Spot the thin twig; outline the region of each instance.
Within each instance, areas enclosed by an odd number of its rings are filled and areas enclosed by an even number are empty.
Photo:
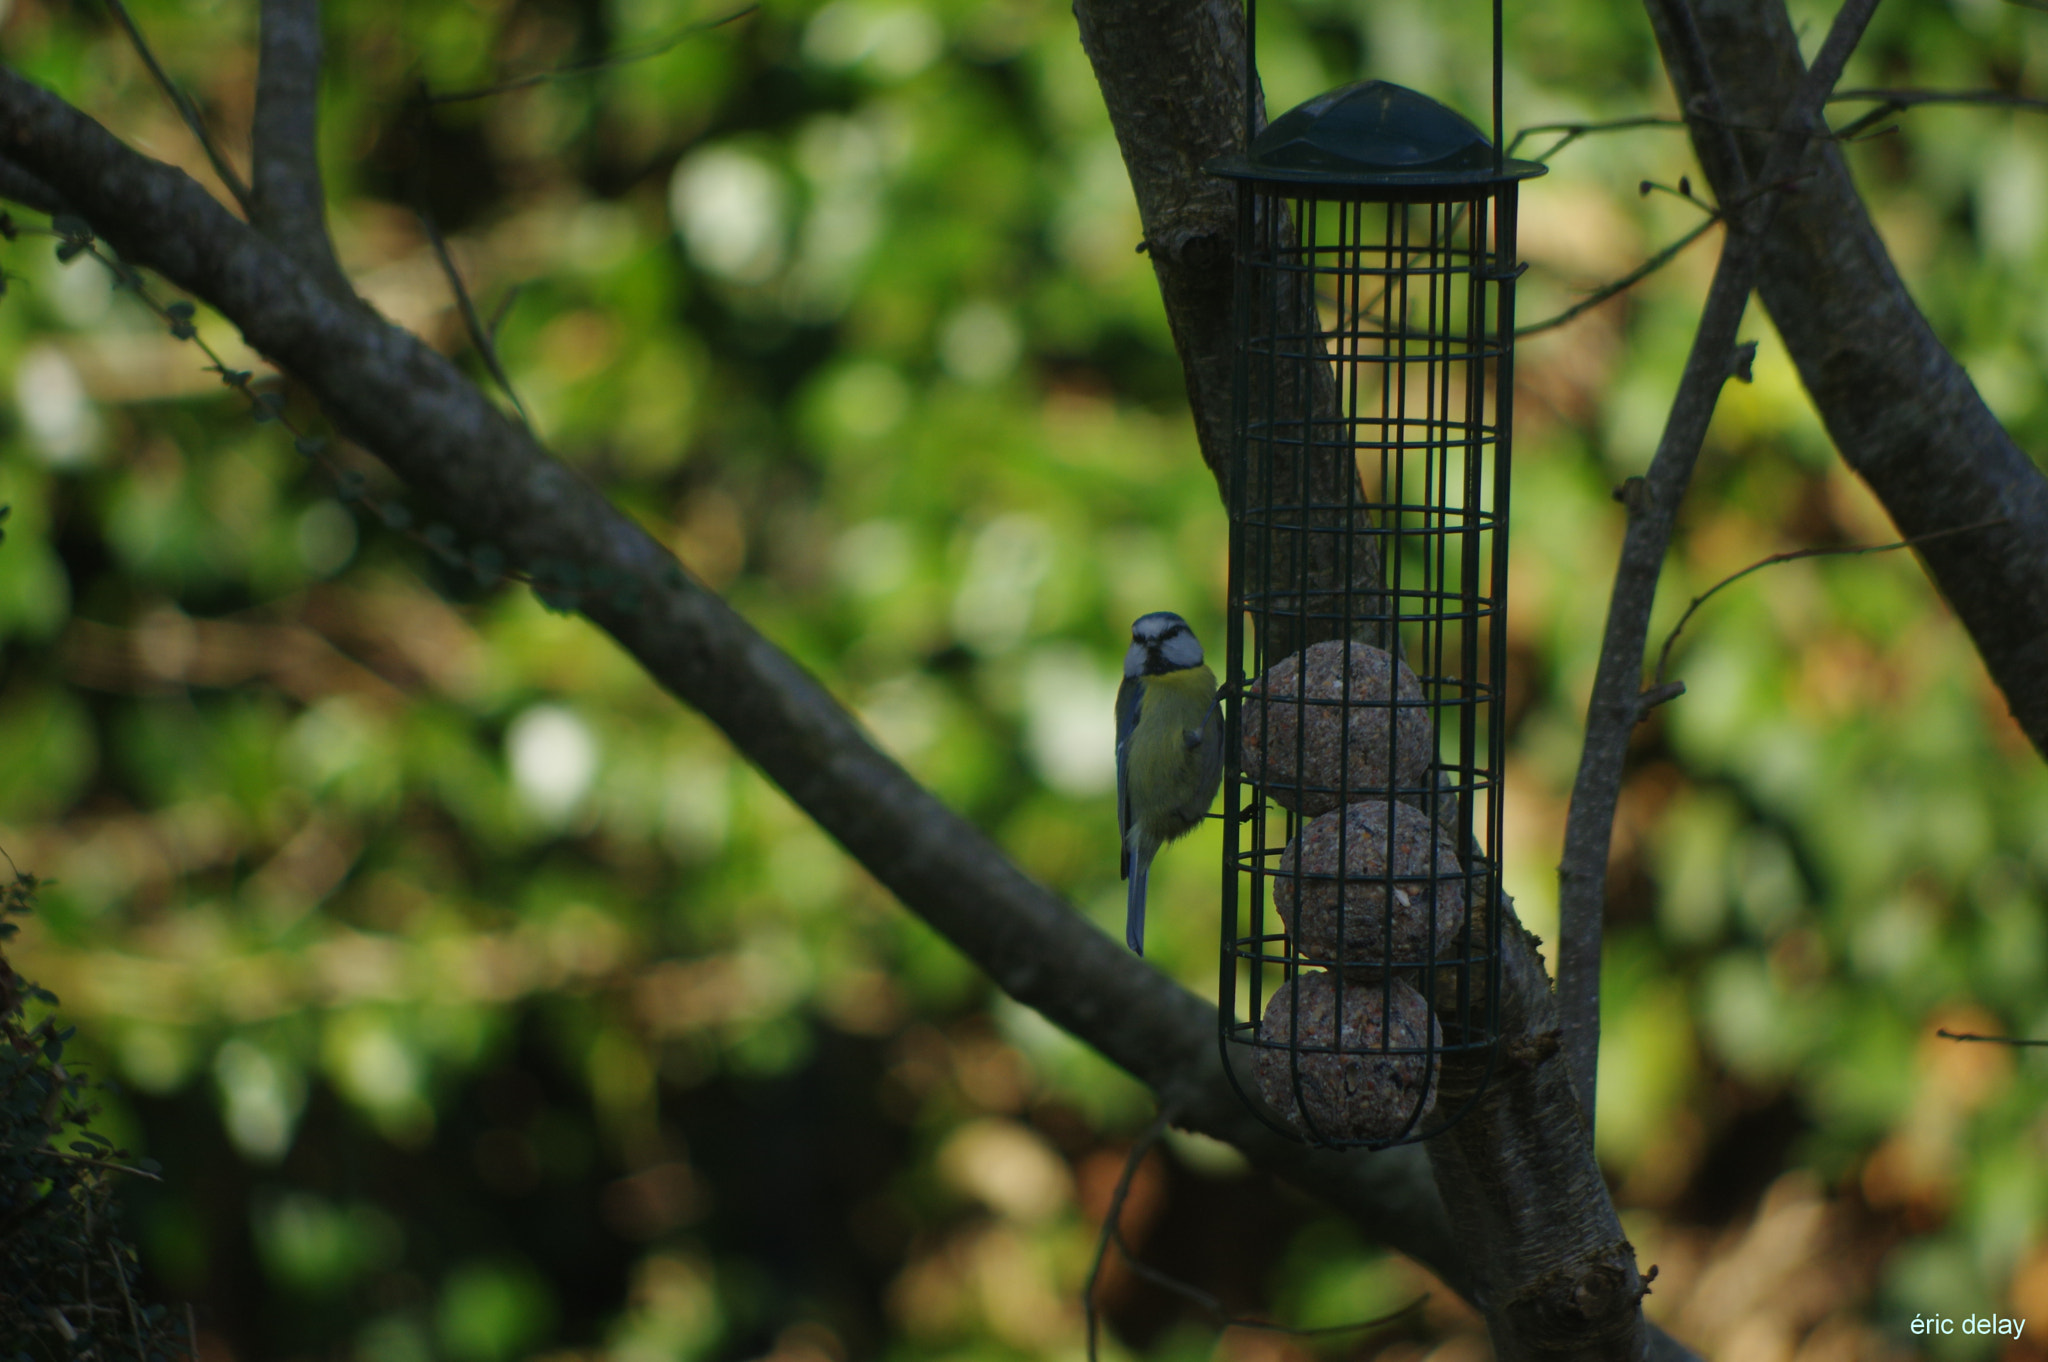
[[[130,1174],[153,1181],[161,1181],[161,1176],[143,1169],[113,1162],[99,1157],[82,1155],[45,1147],[32,1150],[38,1156],[54,1158],[63,1161],[80,1163]],[[7,1145],[0,1145],[0,1149],[23,1149],[28,1147]]]
[[[1714,225],[1763,195],[1786,187],[1801,177],[1791,176],[1780,182],[1765,185],[1740,199],[1725,209],[1719,209],[1695,196],[1684,179],[1677,188],[1648,180],[1641,181],[1643,193],[1662,192],[1677,197],[1709,214],[1708,218],[1683,236],[1651,257],[1629,274],[1602,286],[1564,312],[1538,322],[1517,328],[1515,336],[1521,338],[1564,325],[1638,283],[1667,264]]]
[[[1666,666],[1673,647],[1683,629],[1701,605],[1724,588],[1749,575],[1771,565],[1807,558],[1830,556],[1853,556],[1892,551],[1952,535],[1969,532],[2007,523],[2007,517],[1996,517],[1968,525],[1943,529],[1885,544],[1808,548],[1769,555],[1720,580],[1694,599],[1669,633],[1663,645],[1654,674],[1656,685],[1663,686]]]
[[[1304,1327],[1230,1313],[1219,1298],[1142,1261],[1134,1254],[1123,1237],[1120,1226],[1112,1228],[1112,1238],[1121,1256],[1134,1275],[1194,1303],[1212,1316],[1220,1328],[1239,1328],[1298,1337],[1320,1337],[1381,1327],[1413,1313],[1426,1304],[1432,1295],[1425,1292],[1395,1310],[1374,1318],[1333,1325]]]
[[[1984,1035],[1973,1033],[1957,1033],[1938,1027],[1936,1035],[1959,1042],[1975,1042],[2001,1044],[2017,1047],[2039,1047],[2048,1046],[2048,1039],[2042,1039]]]
[[[510,401],[524,424],[531,428],[532,422],[499,358],[493,339],[493,330],[485,327],[463,282],[442,236],[430,215],[420,211],[418,216],[454,293],[467,330],[492,377]]]
[[[1163,1106],[1140,1135],[1130,1151],[1106,1212],[1083,1292],[1088,1362],[1097,1362],[1099,1316],[1096,1304],[1096,1293],[1109,1246],[1113,1238],[1120,1238],[1119,1222],[1123,1207],[1142,1161],[1167,1128],[1173,1113],[1171,1108]]]
[[[1654,709],[1680,697],[1687,691],[1684,681],[1674,681],[1657,685],[1640,693],[1637,699],[1637,723],[1645,722]]]
[[[1717,213],[1675,241],[1652,256],[1630,273],[1601,286],[1586,297],[1562,312],[1544,320],[1516,328],[1515,335],[1520,338],[1540,333],[1566,324],[1636,284],[1668,263],[1722,219],[1721,215]]]
[[[1556,133],[1562,135],[1559,141],[1531,159],[1543,164],[1577,140],[1591,134],[1649,127],[1684,128],[1684,119],[1645,115],[1620,119],[1596,122],[1533,125],[1520,130],[1511,141],[1506,154],[1512,155],[1524,139],[1534,135]]]
[[[2048,99],[1992,90],[1958,91],[1937,91],[1903,88],[1899,89],[1862,89],[1839,91],[1829,97],[1829,103],[1877,101],[1879,107],[1861,116],[1834,134],[1837,139],[1851,138],[1868,126],[1905,109],[1930,104],[1964,104],[1993,105],[2048,112]]]
[[[524,286],[517,282],[508,287],[492,314],[486,329],[494,344],[499,330],[512,309]]]
[[[455,103],[485,98],[558,80],[588,74],[662,55],[696,34],[723,26],[758,10],[758,3],[750,3],[721,17],[690,23],[669,36],[635,50],[567,64],[488,86],[440,94],[426,91],[423,101],[429,105]]]
[[[1086,1345],[1089,1362],[1098,1362],[1099,1315],[1095,1298],[1109,1247],[1113,1244],[1134,1275],[1193,1303],[1213,1317],[1220,1328],[1239,1328],[1306,1337],[1317,1337],[1383,1326],[1414,1312],[1431,1299],[1428,1292],[1394,1311],[1371,1319],[1336,1325],[1303,1328],[1231,1313],[1218,1297],[1143,1262],[1131,1250],[1121,1231],[1121,1213],[1142,1162],[1163,1135],[1172,1117],[1171,1109],[1162,1109],[1136,1140],[1128,1153],[1105,1216],[1084,1288],[1083,1299],[1086,1322]]]
[[[1694,194],[1691,188],[1689,177],[1681,176],[1679,184],[1675,187],[1649,179],[1642,180],[1639,185],[1639,194],[1646,196],[1654,192],[1666,194],[1680,199],[1691,205],[1700,209],[1711,217],[1721,217],[1719,209]]]
[[[215,142],[192,102],[172,81],[153,53],[139,27],[129,14],[121,0],[106,0],[108,8],[125,31],[150,72],[200,144],[215,172],[246,214],[250,204],[250,191]]]
[[[145,1355],[136,1309],[126,1278],[125,1270],[120,1260],[118,1248],[109,1243],[108,1250],[125,1306],[135,1347],[135,1357],[141,1362]]]
[[[2005,106],[2048,112],[2048,99],[1994,90],[1958,91],[1935,91],[1912,89],[1858,89],[1833,92],[1826,103],[1877,101],[1882,106],[1830,135],[1835,140],[1850,140],[1871,123],[1908,108],[1931,104],[1976,104]],[[1507,154],[1512,155],[1527,137],[1557,133],[1559,140],[1531,159],[1543,164],[1581,138],[1594,134],[1648,128],[1682,128],[1688,126],[1687,119],[1650,115],[1593,122],[1567,122],[1533,125],[1520,129],[1509,143]],[[1771,132],[1775,129],[1718,120],[1706,115],[1694,115],[1697,121],[1721,123],[1728,131]],[[2048,0],[2007,0],[2031,8],[2048,9]]]

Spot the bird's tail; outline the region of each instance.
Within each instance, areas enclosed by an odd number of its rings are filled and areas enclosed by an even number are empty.
[[[1151,860],[1151,854],[1140,854],[1132,856],[1128,885],[1126,941],[1129,948],[1136,954],[1143,956],[1143,947],[1147,885]]]

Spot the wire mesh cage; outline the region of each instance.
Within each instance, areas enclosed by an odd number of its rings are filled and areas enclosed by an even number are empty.
[[[1377,1147],[1431,1136],[1458,1119],[1486,1082],[1498,1032],[1499,866],[1517,185],[1543,167],[1502,157],[1473,124],[1424,95],[1371,80],[1308,101],[1210,170],[1238,181],[1237,303],[1230,553],[1221,1011],[1225,1048],[1250,1047],[1251,1107],[1282,1131],[1319,1145]]]

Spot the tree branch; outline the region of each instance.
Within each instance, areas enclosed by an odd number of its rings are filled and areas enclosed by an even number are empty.
[[[318,161],[317,123],[322,47],[320,0],[262,0],[257,94],[252,133],[252,185],[248,201],[250,223],[338,297],[351,298],[355,295],[335,256],[327,229],[323,184]]]
[[[1734,371],[1738,327],[1760,269],[1763,234],[1783,193],[1777,189],[1819,145],[1811,134],[1826,96],[1875,9],[1876,0],[1845,0],[1812,71],[1799,78],[1752,194],[1746,175],[1716,187],[1731,226],[1662,437],[1638,495],[1628,497],[1629,517],[1588,712],[1587,733],[1570,803],[1560,868],[1559,1003],[1575,1092],[1590,1129],[1595,1111],[1599,1022],[1599,977],[1607,869],[1614,818],[1630,736],[1640,718],[1643,662],[1656,587],[1677,514],[1722,387]],[[1731,137],[1710,88],[1688,104],[1697,139]],[[1683,64],[1667,52],[1667,65]]]
[[[2023,732],[2048,758],[2048,479],[1989,412],[1961,366],[1934,334],[1902,283],[1834,145],[1815,149],[1797,194],[1785,197],[1766,236],[1757,288],[1817,410],[1845,461],[1863,477],[1907,539],[1952,526],[2004,519],[2004,527],[1930,543],[1918,551],[1930,575],[1963,623]],[[1719,85],[1731,123],[1774,126],[1802,68],[1796,37],[1781,0],[1694,0],[1701,64],[1697,70],[1682,57],[1682,29],[1695,21],[1685,0],[1645,0],[1682,104],[1692,109],[1710,79]],[[1723,200],[1742,174],[1742,158],[1761,159],[1760,139],[1720,135],[1694,123],[1694,148]]]
[[[670,554],[579,476],[555,461],[444,358],[405,332],[332,296],[278,247],[233,217],[186,174],[128,150],[92,120],[15,74],[0,68],[0,150],[58,188],[118,251],[220,309],[253,346],[308,386],[336,425],[378,456],[474,543],[492,546],[512,564],[576,563],[581,579],[633,583],[632,593],[585,595],[583,612],[627,649],[660,685],[700,711],[880,881],[1015,997],[1095,1048],[1152,1088],[1185,1126],[1235,1145],[1258,1167],[1288,1180],[1470,1295],[1470,1282],[1420,1151],[1409,1147],[1366,1156],[1311,1150],[1276,1135],[1243,1106],[1219,1063],[1215,1009],[1158,973],[1018,870],[986,836],[932,796],[865,737],[854,719],[808,674],[711,593],[676,571]]]
[[[1466,1262],[1483,1237],[1450,1221],[1421,1151],[1411,1145],[1371,1155],[1311,1149],[1277,1136],[1243,1105],[1219,1062],[1215,1009],[1157,973],[1017,869],[983,834],[937,800],[867,739],[855,721],[819,684],[719,599],[680,573],[669,553],[494,406],[446,360],[408,334],[332,295],[275,245],[231,216],[187,175],[131,151],[62,100],[0,68],[0,156],[10,156],[61,192],[113,247],[221,310],[253,346],[307,384],[337,426],[377,455],[470,539],[516,564],[574,563],[582,581],[630,582],[632,590],[584,596],[584,613],[625,647],[664,688],[702,712],[886,887],[988,973],[997,985],[1147,1083],[1184,1126],[1236,1145],[1256,1167],[1279,1176],[1354,1220],[1373,1240],[1413,1257],[1470,1300],[1481,1296]],[[1579,1123],[1573,1106],[1542,1087],[1564,1081],[1535,1038],[1519,1047],[1538,1082],[1505,1081],[1488,1100],[1534,1107],[1523,1129],[1544,1148],[1561,1149],[1574,1203],[1559,1204],[1556,1183],[1540,1185],[1514,1224],[1538,1224],[1553,1251],[1578,1241],[1555,1227],[1573,1224],[1582,1204],[1614,1217],[1582,1131],[1560,1142],[1550,1122]],[[1477,1165],[1469,1193],[1483,1204],[1528,1193],[1510,1158],[1507,1166]],[[1546,991],[1539,961],[1518,946],[1510,974],[1517,990],[1539,999]],[[1653,1328],[1651,1355],[1679,1362],[1687,1352]]]
[[[54,188],[10,158],[0,156],[0,199],[4,199],[52,216],[69,215],[75,211]]]

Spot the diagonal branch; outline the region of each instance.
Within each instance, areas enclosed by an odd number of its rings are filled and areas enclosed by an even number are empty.
[[[324,190],[318,159],[317,121],[322,52],[320,0],[262,0],[259,67],[252,135],[252,186],[247,202],[251,224],[339,297],[355,296],[335,256],[326,225]]]
[[[159,62],[142,32],[121,0],[106,0],[109,8],[153,78],[200,145],[216,175],[238,203],[248,209],[250,193],[224,152],[217,144],[195,105],[175,83]]]
[[[1876,101],[1878,106],[1843,127],[1834,134],[1838,140],[1848,140],[1872,125],[1909,108],[1933,104],[1960,104],[2001,106],[2048,113],[2048,99],[1992,90],[1958,91],[1940,91],[1913,89],[1856,89],[1836,92],[1828,102],[1853,102]]]
[[[1921,544],[1951,534],[1966,533],[1989,528],[2003,521],[1993,520],[1974,525],[1953,527],[1913,538],[1882,544],[1808,548],[1771,554],[1721,579],[1693,599],[1667,636],[1661,648],[1653,676],[1655,689],[1664,689],[1664,679],[1671,651],[1687,624],[1702,605],[1725,588],[1769,566],[1816,557],[1857,556],[1888,552]]]
[[[1590,1129],[1595,1111],[1602,921],[1613,824],[1630,736],[1640,715],[1643,663],[1656,584],[1685,491],[1723,385],[1734,372],[1738,327],[1761,266],[1761,239],[1783,194],[1778,189],[1816,148],[1815,130],[1821,106],[1874,11],[1877,0],[1845,0],[1814,65],[1797,83],[1760,174],[1716,187],[1731,226],[1662,437],[1640,492],[1627,501],[1630,513],[1588,712],[1586,737],[1570,803],[1560,881],[1559,1003],[1575,1092]],[[1688,105],[1698,139],[1732,136],[1710,91]]]
[[[596,73],[665,54],[697,34],[718,28],[759,11],[758,3],[747,3],[722,15],[689,23],[664,37],[638,47],[531,73],[489,85],[444,93],[426,92],[423,101],[430,106],[484,99],[548,83]]]
[[[677,571],[670,553],[498,409],[448,361],[407,333],[334,297],[278,247],[233,217],[185,174],[127,149],[91,119],[15,74],[0,68],[0,150],[57,188],[127,260],[152,268],[234,321],[251,345],[306,384],[338,427],[382,459],[474,543],[492,547],[512,564],[575,563],[582,581],[632,582],[633,592],[584,596],[584,610],[670,692],[700,711],[904,903],[986,971],[997,985],[1146,1082],[1183,1125],[1239,1147],[1251,1161],[1354,1219],[1378,1241],[1408,1254],[1466,1294],[1472,1287],[1421,1152],[1411,1147],[1367,1156],[1310,1150],[1276,1135],[1243,1106],[1219,1062],[1215,1008],[1159,974],[1019,870],[984,834],[934,797],[867,739],[854,719],[818,682],[717,597]]]
[[[1671,243],[1662,248],[1629,273],[1600,286],[1562,312],[1537,322],[1516,327],[1515,336],[1520,339],[1565,325],[1623,292],[1662,268],[1720,221],[1721,215],[1717,212]]]
[[[994,983],[1147,1083],[1183,1125],[1237,1146],[1252,1162],[1353,1219],[1374,1240],[1418,1260],[1469,1300],[1480,1294],[1467,1257],[1485,1238],[1452,1224],[1432,1179],[1431,1159],[1413,1145],[1370,1155],[1310,1149],[1280,1137],[1244,1107],[1218,1059],[1216,1010],[1141,962],[1016,868],[988,838],[931,795],[870,741],[828,691],[713,594],[692,582],[662,547],[496,408],[446,360],[408,334],[332,296],[273,244],[237,221],[187,176],[125,148],[82,113],[0,68],[0,150],[60,190],[114,247],[219,309],[255,347],[305,383],[338,427],[376,454],[479,546],[514,564],[574,564],[580,581],[629,582],[631,591],[584,595],[584,610],[669,691],[701,712],[886,887],[991,976]],[[1614,1217],[1581,1130],[1536,1190],[1484,1162],[1471,1170],[1474,1196],[1516,1200],[1518,1229],[1554,1210],[1569,1220],[1577,1200]],[[1560,1111],[1576,1128],[1577,1114],[1540,1085],[1562,1083],[1560,1066],[1531,1058],[1526,1080],[1503,1084],[1499,1101],[1543,1143],[1556,1143],[1543,1120]],[[1512,928],[1518,997],[1546,997],[1540,962]],[[1659,1330],[1648,1331],[1651,1356],[1676,1362],[1690,1355]],[[1587,1357],[1624,1354],[1570,1334]],[[1521,1049],[1540,1058],[1540,1037],[1525,1036]]]
[[[533,422],[516,391],[497,351],[495,341],[496,322],[487,327],[479,314],[441,233],[430,215],[420,212],[418,219],[428,238],[457,303],[467,331],[489,374],[505,395],[524,424],[531,428]]]

